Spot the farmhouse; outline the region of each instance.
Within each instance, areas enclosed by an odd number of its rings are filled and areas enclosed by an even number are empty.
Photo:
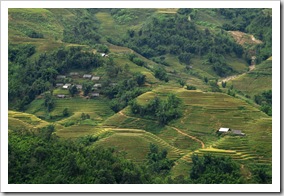
[[[78,76],[80,74],[77,72],[70,72],[70,76]]]
[[[80,84],[76,85],[76,88],[80,90],[82,89],[82,85],[78,85]]]
[[[68,83],[66,84],[62,87],[63,89],[67,89],[72,85]]]
[[[87,79],[91,79],[92,77],[92,75],[90,74],[85,74],[84,73],[83,78]]]
[[[99,83],[95,84],[92,86],[95,88],[101,88],[102,86],[102,84],[97,84]]]
[[[103,57],[107,57],[109,56],[105,53],[101,53],[101,56]]]
[[[63,75],[59,75],[55,78],[60,79],[65,79],[67,77]]]
[[[64,85],[63,83],[56,83],[56,87],[60,87]]]
[[[230,129],[230,128],[221,128],[217,131],[222,133],[226,133],[231,130]]]
[[[67,96],[63,95],[60,94],[56,96],[59,98],[65,98]]]
[[[91,97],[99,97],[99,93],[93,93],[92,92]]]
[[[101,78],[98,76],[94,76],[90,79],[93,80],[99,80]]]
[[[240,130],[232,130],[232,134],[241,136],[245,136],[245,133],[241,133],[243,132]]]

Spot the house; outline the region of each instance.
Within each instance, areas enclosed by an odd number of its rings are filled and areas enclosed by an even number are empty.
[[[99,93],[93,93],[92,92],[91,97],[99,97]]]
[[[56,87],[60,87],[64,85],[63,83],[56,83]]]
[[[80,74],[77,72],[70,72],[70,76],[78,76]]]
[[[232,134],[241,136],[245,136],[245,133],[241,133],[243,132],[240,130],[232,130]]]
[[[101,53],[101,56],[103,57],[107,57],[109,56],[105,53]]]
[[[72,85],[68,83],[62,86],[64,87],[61,88],[66,89],[67,89]]]
[[[98,76],[94,76],[90,79],[93,80],[99,80],[101,78]]]
[[[63,75],[59,75],[55,78],[58,79],[65,79],[67,77]]]
[[[67,96],[63,95],[60,94],[56,96],[59,98],[65,98]]]
[[[76,85],[76,88],[80,90],[82,89],[82,85]]]
[[[84,73],[83,78],[87,79],[91,79],[92,77],[92,75],[90,74],[85,74]]]
[[[109,86],[116,86],[118,84],[116,83],[110,83]]]
[[[94,84],[93,87],[96,88],[101,88],[102,86],[102,84]]]
[[[231,130],[230,129],[230,128],[221,128],[217,131],[222,133],[226,133]]]

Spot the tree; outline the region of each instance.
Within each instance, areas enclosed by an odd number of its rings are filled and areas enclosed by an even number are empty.
[[[187,90],[196,90],[196,87],[192,85],[188,85],[187,88]]]
[[[222,87],[225,88],[226,86],[226,82],[223,82],[222,80]]]
[[[191,179],[193,183],[204,184],[235,184],[242,183],[245,181],[244,180],[241,175],[240,170],[240,165],[229,157],[214,156],[210,154],[206,154],[203,156],[199,156],[193,153],[192,157],[192,161],[193,165],[189,173],[190,179]]]
[[[145,75],[140,73],[136,73],[134,77],[135,77],[136,83],[137,81],[138,86],[142,86],[145,82],[146,80],[146,76]]]
[[[92,84],[93,86],[92,82],[88,81],[87,81],[82,84],[82,88],[84,95],[85,96],[86,96],[90,93],[92,89]]]
[[[78,90],[76,86],[74,85],[72,85],[69,89],[69,91],[72,97],[77,93],[78,93]]]
[[[47,109],[48,112],[50,112],[53,108],[55,104],[54,101],[52,94],[53,93],[45,93],[44,96],[44,105]]]
[[[69,111],[68,108],[64,108],[63,112],[62,113],[64,117],[67,117],[69,115]]]

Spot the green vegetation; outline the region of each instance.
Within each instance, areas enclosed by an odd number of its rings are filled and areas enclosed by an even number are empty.
[[[135,101],[131,103],[131,110],[133,114],[138,114],[143,117],[144,116],[152,118],[156,120],[158,120],[159,123],[163,125],[167,124],[172,120],[179,118],[181,114],[180,108],[181,100],[177,98],[174,94],[170,94],[167,98],[166,102],[161,100],[157,97],[155,97],[150,103],[145,106],[141,106],[136,102]]]
[[[46,183],[51,184],[118,183],[137,184],[211,184],[272,183],[272,88],[271,9],[203,9],[197,8],[165,9],[9,9],[8,97],[9,161],[9,183],[32,184]],[[245,135],[216,133],[220,127],[228,127],[232,130],[239,130]]]

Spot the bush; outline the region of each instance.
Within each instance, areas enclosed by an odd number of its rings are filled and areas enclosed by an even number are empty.
[[[196,87],[191,85],[188,85],[187,88],[187,90],[196,90]]]

